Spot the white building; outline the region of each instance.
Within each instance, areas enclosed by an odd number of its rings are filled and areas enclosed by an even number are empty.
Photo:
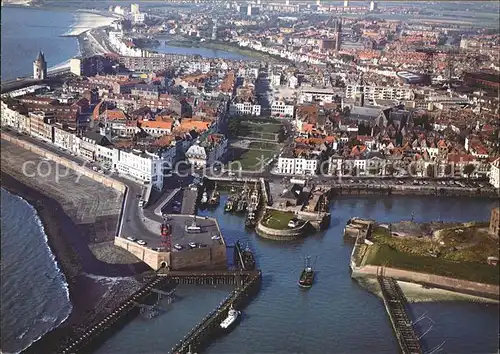
[[[112,136],[116,136],[124,138],[127,137],[131,137],[133,136],[141,130],[137,127],[137,125],[127,121],[122,120],[118,120],[116,121],[108,121],[108,126],[111,130]]]
[[[111,46],[121,55],[125,56],[140,57],[145,56],[145,51],[137,47],[130,41],[125,39],[122,32],[111,31],[108,35]]]
[[[122,6],[117,5],[114,9],[114,11],[116,14],[123,15],[125,14],[125,8],[120,7]]]
[[[140,11],[139,4],[134,3],[129,6],[131,6],[130,11],[133,14],[139,13]]]
[[[490,165],[490,172],[489,181],[491,185],[495,188],[500,188],[500,158],[495,159]]]
[[[213,165],[216,161],[220,161],[226,152],[227,150],[228,140],[223,135],[217,134],[212,134],[207,136],[206,140],[201,143],[197,142],[188,149],[185,154],[186,159],[190,165],[196,167],[200,168],[204,168]]]
[[[2,101],[1,104],[0,114],[1,118],[1,125],[9,127],[17,131],[27,133],[29,134],[30,124],[29,117],[23,115],[14,110],[9,108],[7,104]]]
[[[95,161],[96,161],[104,166],[109,169],[116,168],[119,160],[119,150],[114,148],[110,146],[96,145],[95,154]]]
[[[116,165],[118,172],[132,177],[146,184],[150,183],[155,187],[160,190],[163,188],[164,169],[172,168],[175,160],[175,148],[171,148],[161,153],[144,152],[136,149],[119,151],[119,159]]]
[[[302,87],[300,91],[299,98],[300,103],[308,102],[319,101],[323,103],[330,103],[334,101],[335,93],[333,89],[331,88],[304,87],[303,87]]]
[[[134,14],[133,15],[133,22],[136,23],[144,23],[144,22],[146,18],[146,14],[144,13],[136,13]]]
[[[328,171],[329,175],[336,176],[341,176],[342,174],[342,170],[343,158],[339,156],[333,156],[330,158],[329,165],[329,169]]]
[[[72,128],[63,128],[60,124],[56,123],[54,127],[54,145],[55,145],[69,151],[76,153],[78,144],[77,141],[76,130]]]
[[[275,87],[279,87],[281,84],[282,77],[281,73],[272,73],[269,78],[271,86]]]
[[[295,107],[293,104],[289,104],[284,101],[279,100],[281,101],[274,101],[271,106],[271,115],[280,117],[293,118],[294,116],[295,111]]]
[[[229,114],[232,116],[250,115],[255,116],[260,116],[261,112],[261,105],[252,103],[252,102],[247,101],[245,102],[231,103],[231,104],[229,108]]]
[[[295,89],[298,87],[298,78],[293,75],[288,79],[288,84],[290,88]]]
[[[279,174],[305,175],[316,175],[318,171],[319,165],[319,161],[318,156],[313,154],[307,157],[296,157],[289,154],[283,153],[278,159],[278,165],[277,169]]]
[[[411,89],[406,87],[386,86],[377,86],[365,85],[351,84],[346,86],[346,98],[351,99],[356,99],[359,95],[363,94],[364,98],[365,104],[374,104],[376,100],[413,100],[415,97],[414,93]]]

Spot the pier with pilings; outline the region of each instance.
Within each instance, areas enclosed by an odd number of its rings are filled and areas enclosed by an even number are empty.
[[[97,323],[83,330],[83,332],[76,337],[70,338],[62,344],[57,353],[66,354],[87,353],[91,352],[101,343],[114,333],[118,329],[124,326],[126,323],[139,314],[144,307],[150,307],[145,303],[152,294],[156,296],[164,295],[173,293],[160,290],[161,288],[169,285],[167,278],[156,276],[148,282],[139,290],[122,303],[111,313],[103,318]]]
[[[230,284],[235,285],[235,289],[210,313],[205,316],[171,351],[172,354],[183,354],[195,352],[202,350],[208,346],[212,339],[216,338],[220,331],[220,324],[226,317],[231,306],[241,310],[258,292],[260,288],[262,275],[260,270],[250,271],[237,270],[233,271],[192,272],[184,271],[165,271],[163,276],[178,284],[198,284],[202,285],[223,284]]]
[[[415,333],[412,321],[409,318],[406,311],[406,299],[401,289],[394,278],[378,276],[378,279],[382,292],[384,304],[388,314],[402,352],[404,354],[422,354],[422,350],[417,336]]]

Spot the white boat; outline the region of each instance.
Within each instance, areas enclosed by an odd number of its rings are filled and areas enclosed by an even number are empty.
[[[202,204],[206,204],[208,201],[208,196],[207,192],[204,192],[202,196],[201,201]]]
[[[226,318],[220,323],[220,327],[225,330],[229,329],[231,326],[235,324],[239,317],[241,313],[240,311],[236,310],[231,306],[231,307]]]

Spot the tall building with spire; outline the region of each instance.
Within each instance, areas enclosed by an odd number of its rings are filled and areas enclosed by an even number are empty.
[[[335,47],[336,51],[340,51],[341,47],[341,43],[342,27],[342,19],[340,18],[341,19],[337,19],[335,26],[335,41],[336,39]]]
[[[45,59],[44,55],[42,51],[40,51],[36,59],[33,63],[33,75],[34,79],[41,80],[45,80],[47,77],[47,63]]]

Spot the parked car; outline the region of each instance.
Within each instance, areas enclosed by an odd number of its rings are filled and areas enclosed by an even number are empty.
[[[127,237],[126,239],[132,242],[138,241],[137,240],[137,239],[133,237]]]
[[[214,235],[210,238],[213,240],[219,240],[222,238],[218,235]]]
[[[178,250],[182,250],[183,248],[183,246],[179,244],[175,244],[174,247],[174,249]]]
[[[136,241],[137,243],[138,244],[143,246],[147,244],[147,242],[143,240],[138,240]]]
[[[188,246],[193,249],[193,248],[197,248],[197,244],[195,242],[192,242],[188,243]]]

